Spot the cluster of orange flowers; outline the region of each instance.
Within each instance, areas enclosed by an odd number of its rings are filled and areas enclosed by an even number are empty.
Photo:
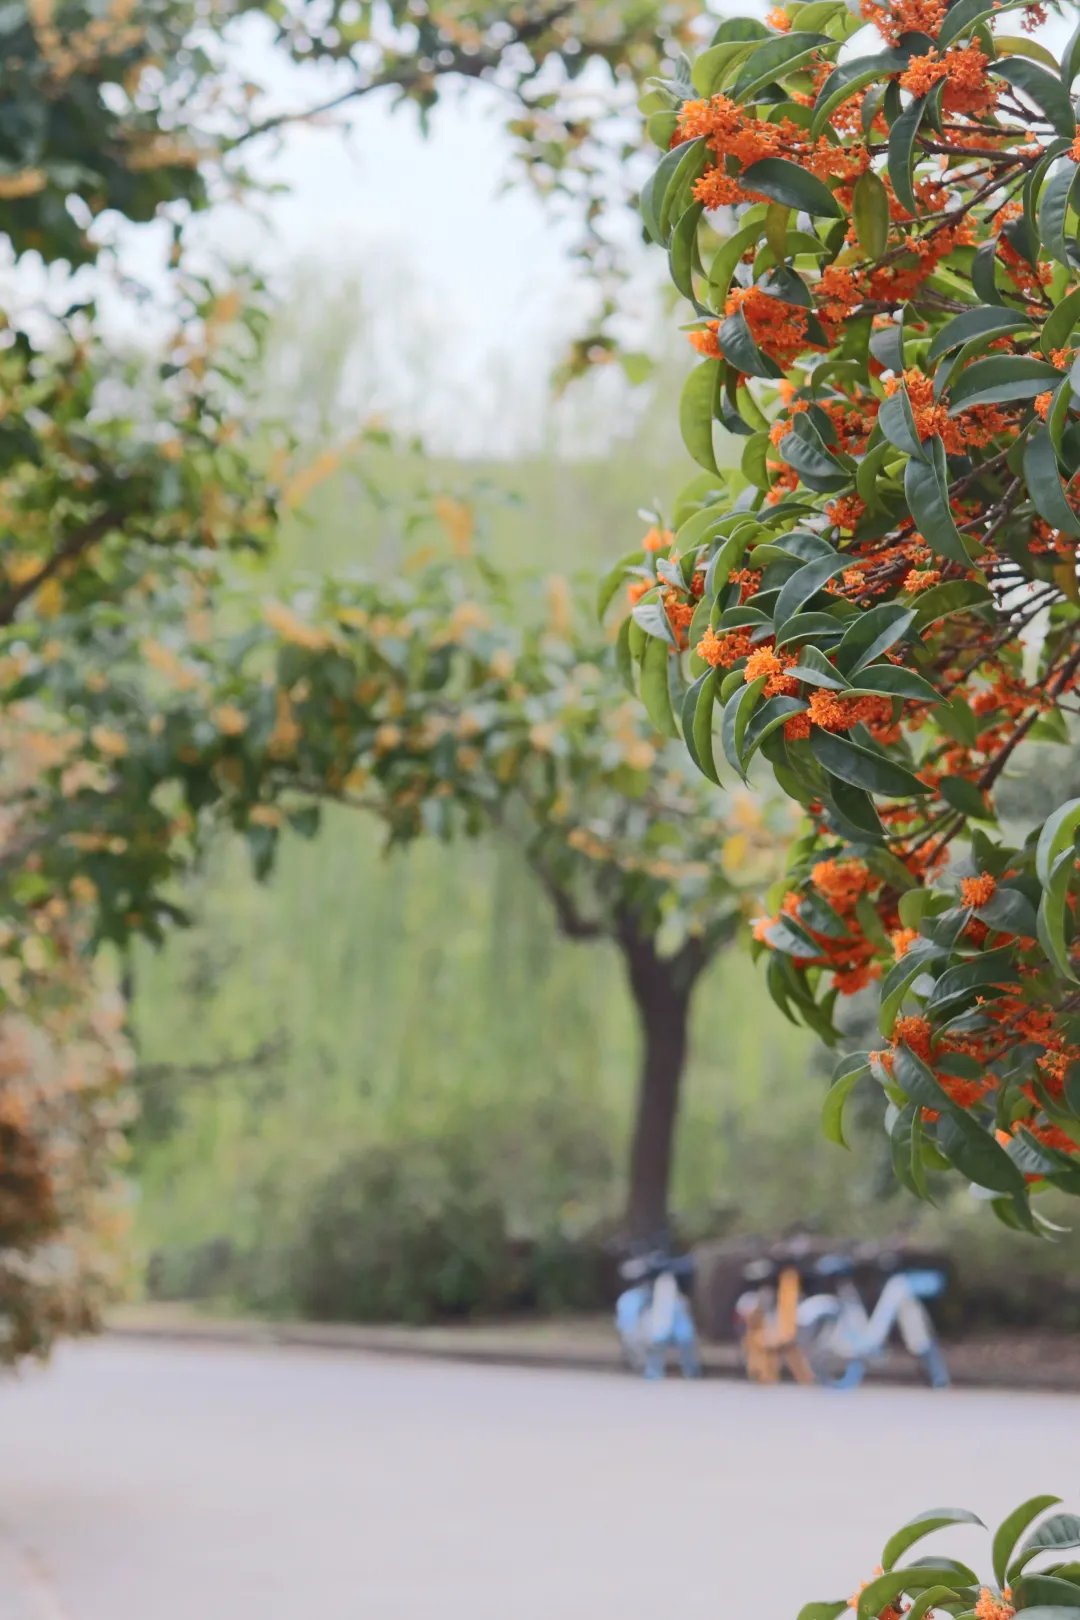
[[[687,101],[680,109],[676,131],[676,141],[703,138],[718,161],[703,174],[695,184],[694,197],[710,210],[737,203],[768,200],[744,187],[738,176],[727,173],[726,160],[732,159],[744,170],[764,158],[781,157],[794,161],[823,180],[853,181],[869,166],[869,155],[864,145],[841,146],[823,137],[809,139],[806,130],[789,119],[770,120],[759,116],[756,109],[744,109],[721,93],[708,99]]]
[[[987,1067],[1010,1046],[1020,1042],[1043,1046],[1043,1054],[1035,1061],[1040,1085],[1050,1098],[1061,1098],[1069,1068],[1080,1056],[1080,1047],[1069,1043],[1058,1028],[1055,1010],[1023,1000],[1020,984],[997,986],[1001,994],[981,1000],[987,1028],[963,1035],[935,1035],[929,1020],[918,1014],[900,1016],[895,1023],[888,1049],[875,1055],[887,1073],[892,1073],[895,1050],[904,1045],[935,1073],[936,1079],[951,1101],[963,1108],[972,1108],[998,1089],[999,1080]],[[1034,1079],[1019,1088],[1030,1108],[1012,1123],[1010,1132],[998,1131],[998,1139],[1006,1146],[1012,1136],[1024,1130],[1040,1143],[1070,1155],[1080,1153],[1080,1147],[1066,1131],[1045,1116],[1038,1088]],[[985,873],[962,881],[962,896],[967,906],[986,905],[996,890],[995,880]],[[985,1066],[982,1074],[972,1078],[951,1073],[949,1059],[955,1055]],[[913,941],[911,930],[899,930],[893,937],[898,957],[906,953]],[[984,939],[994,934],[996,944],[1006,943],[1011,936],[976,923]],[[923,1119],[931,1123],[939,1117],[938,1110],[924,1107],[921,1111]],[[1019,944],[1030,946],[1035,942],[1020,940]]]
[[[942,108],[945,113],[985,116],[993,111],[998,92],[987,76],[988,58],[977,44],[947,49],[942,55],[934,47],[926,54],[912,58],[899,80],[900,86],[917,97],[925,96],[938,83],[944,81]]]
[[[756,287],[733,289],[726,302],[725,313],[729,316],[741,311],[756,345],[763,353],[783,367],[791,365],[807,347],[807,312],[799,306],[791,304]]]
[[[745,668],[744,679],[748,684],[760,678],[766,679],[763,693],[766,698],[783,695],[788,696],[798,695],[799,681],[786,672],[798,663],[798,657],[794,652],[784,651],[778,654],[771,645],[762,645],[750,654]]]
[[[848,926],[847,933],[840,935],[821,932],[803,914],[803,894],[791,890],[784,896],[778,916],[759,919],[754,928],[755,938],[769,945],[769,932],[783,916],[793,919],[814,942],[821,954],[816,957],[795,959],[800,970],[819,965],[831,973],[833,986],[844,996],[853,995],[881,975],[881,964],[875,960],[876,947],[864,934],[854,914],[861,897],[881,885],[862,861],[828,859],[816,863],[809,875],[809,885]]]
[[[752,653],[752,645],[749,632],[745,630],[738,630],[719,635],[709,626],[695,648],[696,655],[712,667],[729,669]]]
[[[907,394],[919,437],[924,440],[934,437],[940,437],[947,454],[962,454],[966,449],[987,447],[998,435],[1015,426],[1016,412],[1009,412],[992,405],[974,406],[952,418],[946,405],[935,399],[933,380],[917,368],[907,368],[901,377],[892,376],[884,379],[883,385],[888,396],[894,395],[903,387]]]
[[[976,1620],[1012,1620],[1016,1612],[1011,1602],[1011,1591],[1007,1586],[1000,1598],[987,1588],[982,1587],[974,1611]]]
[[[890,0],[887,4],[872,0],[862,0],[861,13],[865,20],[873,23],[891,44],[896,44],[904,34],[914,32],[936,38],[946,15],[947,0]]]

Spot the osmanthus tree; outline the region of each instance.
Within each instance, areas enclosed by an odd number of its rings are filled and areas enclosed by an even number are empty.
[[[865,1075],[882,1085],[896,1174],[917,1193],[951,1167],[984,1192],[1007,1225],[1043,1230],[1030,1194],[1046,1186],[1080,1194],[1080,935],[1077,930],[1079,799],[1068,800],[1016,845],[996,821],[995,788],[1036,741],[1070,747],[1080,672],[1076,473],[1080,467],[1078,160],[1073,94],[1080,30],[1055,57],[1031,35],[1042,7],[964,0],[816,1],[721,25],[690,77],[654,90],[667,107],[666,152],[642,199],[648,229],[669,250],[673,280],[690,305],[690,340],[701,355],[681,401],[684,438],[705,472],[692,488],[670,549],[632,561],[646,586],[623,642],[657,711],[673,693],[690,751],[712,771],[716,749],[736,777],[759,751],[808,820],[775,911],[757,926],[772,995],[785,1011],[827,1032],[837,998],[873,985],[880,1005],[881,1050],[844,1060],[826,1112],[836,1137],[846,1094]],[[1080,1521],[1059,1515],[1010,1563],[1012,1530],[995,1593],[954,1565],[927,1589],[924,1570],[890,1567],[919,1531],[902,1532],[882,1575],[853,1601],[864,1617],[944,1611],[991,1620],[1076,1602],[1076,1566],[1029,1577],[1035,1551],[1078,1545]],[[724,477],[714,458],[713,422],[743,437],[740,471]],[[807,1608],[806,1620],[842,1612],[841,1602]]]
[[[248,840],[257,873],[269,874],[282,834],[315,835],[323,802],[342,802],[380,818],[392,843],[498,835],[513,839],[550,899],[558,926],[570,940],[611,942],[622,957],[640,1025],[642,1055],[628,1177],[626,1232],[633,1242],[657,1241],[666,1232],[674,1134],[686,1060],[693,992],[704,971],[745,922],[752,884],[775,875],[775,828],[747,795],[720,808],[678,748],[666,747],[619,682],[605,638],[574,621],[568,588],[554,583],[548,603],[528,602],[479,559],[319,582],[292,602],[267,602],[261,622],[192,643],[168,589],[148,601],[139,626],[108,616],[71,656],[59,656],[38,671],[57,708],[84,707],[96,755],[76,783],[61,763],[43,778],[35,819],[53,831],[38,871],[49,892],[91,883],[99,927],[106,935],[137,928],[156,936],[182,913],[181,875],[209,833],[228,824]],[[243,606],[218,599],[226,623]],[[83,822],[96,830],[92,850],[78,831]]]
[[[1037,21],[1039,8],[905,0],[855,16],[842,3],[813,3],[763,23],[727,22],[694,66],[694,88],[670,87],[672,146],[644,197],[651,230],[669,244],[675,282],[692,301],[691,342],[705,357],[689,376],[682,407],[687,442],[706,467],[671,545],[635,562],[644,589],[623,640],[658,717],[686,662],[692,683],[678,699],[691,752],[713,771],[713,746],[739,776],[759,751],[809,819],[778,912],[758,925],[775,999],[825,1032],[837,997],[874,984],[880,997],[883,1050],[849,1063],[828,1107],[836,1129],[842,1100],[861,1075],[873,1073],[886,1092],[898,1173],[921,1192],[928,1172],[952,1165],[987,1191],[1005,1221],[1039,1228],[1028,1194],[1043,1183],[1080,1192],[1080,948],[1075,921],[1080,800],[1068,801],[1015,848],[996,827],[994,789],[1024,743],[1068,744],[1080,677],[1080,620],[1073,479],[1080,462],[1072,341],[1080,316],[1077,138],[1070,92],[1080,35],[1065,50],[1060,74],[1034,39],[1004,35],[1005,13]],[[713,419],[744,436],[740,474],[723,478],[713,463]]]

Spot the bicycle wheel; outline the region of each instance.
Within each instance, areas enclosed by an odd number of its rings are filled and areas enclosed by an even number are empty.
[[[836,1389],[854,1388],[861,1382],[865,1372],[865,1362],[860,1358],[849,1355],[845,1350],[837,1330],[837,1322],[833,1316],[822,1316],[799,1326],[799,1342],[815,1380],[824,1387]]]

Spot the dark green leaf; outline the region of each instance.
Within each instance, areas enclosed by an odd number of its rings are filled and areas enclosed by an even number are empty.
[[[712,260],[709,272],[709,292],[715,308],[722,309],[726,301],[732,278],[746,250],[761,240],[761,224],[753,223],[742,228],[725,241]]]
[[[665,154],[641,190],[640,209],[647,232],[654,241],[660,243],[664,242],[664,233],[661,223],[661,212],[668,189],[674,179],[680,164],[693,146],[704,143],[692,142],[683,142]]]
[[[795,71],[806,64],[821,46],[835,46],[836,42],[830,39],[827,35],[796,30],[780,36],[772,35],[747,58],[744,69],[734,87],[731,99],[741,102],[751,99],[757,91],[771,85],[778,77]]]
[[[746,729],[743,745],[742,757],[743,775],[756,749],[793,714],[804,711],[806,706],[801,699],[785,695],[778,695],[769,699],[756,710]]]
[[[716,767],[713,749],[712,732],[713,713],[717,684],[717,671],[711,668],[690,686],[684,699],[682,711],[682,729],[687,748],[694,763],[708,779],[719,785],[720,780]]]
[[[791,677],[805,681],[809,684],[833,690],[844,690],[849,684],[823,652],[813,644],[807,644],[800,650],[799,664],[791,670]]]
[[[683,212],[672,234],[669,255],[671,279],[678,290],[688,299],[696,304],[693,281],[693,272],[699,224],[704,209],[702,203],[694,203]]]
[[[900,1046],[895,1053],[893,1069],[896,1082],[913,1102],[938,1111],[952,1128],[950,1133],[942,1133],[943,1144],[950,1158],[975,1184],[991,1190],[1006,1193],[1023,1192],[1025,1186],[1021,1172],[992,1136],[961,1108],[954,1104],[930,1069],[905,1046]]]
[[[970,567],[971,559],[963,538],[957,528],[950,508],[944,450],[940,439],[929,440],[930,458],[926,461],[910,459],[905,467],[904,488],[909,508],[919,531],[930,548],[937,554],[966,567]]]
[[[861,670],[851,689],[853,694],[860,695],[867,693],[899,697],[936,704],[940,703],[940,692],[916,672],[888,663],[869,665]]]
[[[901,205],[913,215],[919,215],[919,206],[913,191],[913,169],[915,141],[926,110],[926,99],[915,100],[893,123],[889,134],[887,166],[895,194]]]
[[[738,689],[725,702],[721,726],[721,742],[726,759],[740,775],[744,775],[741,761],[743,740],[748,723],[766,683],[766,677],[762,676]]]
[[[938,332],[930,346],[927,358],[932,361],[975,338],[993,333],[998,335],[1032,328],[1033,323],[1030,317],[1021,312],[998,306],[978,306],[955,316]]]
[[[742,374],[773,379],[781,375],[780,368],[757,347],[741,308],[723,320],[717,335],[719,345],[726,359]]]
[[[1058,77],[1037,64],[1022,57],[996,58],[990,62],[988,71],[1004,79],[1030,99],[1044,114],[1059,134],[1070,139],[1076,134],[1076,125],[1070,96]]]
[[[891,73],[898,72],[907,66],[910,59],[910,51],[897,49],[884,51],[874,56],[862,57],[839,65],[832,70],[819,91],[814,107],[810,133],[815,139],[824,131],[835,108],[859,91],[876,82],[880,83]]]
[[[674,172],[659,204],[658,217],[662,241],[667,241],[670,237],[672,226],[692,202],[692,185],[703,171],[709,158],[709,150],[702,138],[689,143],[680,163]]]
[[[1079,24],[1062,52],[1061,69],[1061,78],[1064,89],[1071,93],[1073,83],[1080,69],[1080,26]]]
[[[916,626],[921,630],[955,613],[988,603],[991,598],[986,586],[969,580],[946,582],[930,588],[919,596],[916,606]]]
[[[816,558],[799,569],[786,580],[780,591],[774,611],[774,621],[778,628],[782,628],[814,596],[822,589],[827,582],[844,571],[850,560],[835,552],[830,555]]]
[[[1076,1619],[1076,1610],[1080,1608],[1080,1586],[1047,1573],[1020,1577],[1013,1595],[1014,1601],[1018,1601],[1024,1615],[1040,1605],[1058,1605],[1064,1608]]]
[[[971,270],[972,287],[978,298],[987,305],[1004,305],[1004,300],[997,286],[996,277],[998,238],[993,238],[980,245],[973,258]]]
[[[1061,300],[1046,318],[1040,338],[1040,347],[1047,358],[1054,350],[1069,346],[1069,341],[1076,327],[1080,322],[1080,286]]]
[[[1058,470],[1057,459],[1048,428],[1040,424],[1029,434],[1024,448],[1023,463],[1024,476],[1032,502],[1040,516],[1055,528],[1074,537],[1080,537],[1080,522],[1066,498]]]
[[[1038,219],[1038,234],[1048,254],[1071,271],[1065,237],[1065,224],[1069,207],[1074,201],[1073,194],[1080,169],[1074,162],[1067,160],[1051,175],[1041,195]]]
[[[941,1528],[958,1523],[974,1524],[984,1528],[983,1520],[966,1509],[942,1508],[923,1512],[908,1522],[889,1539],[882,1552],[881,1563],[884,1571],[889,1572],[906,1550],[927,1535]]]
[[[942,1585],[929,1588],[918,1595],[911,1607],[905,1614],[905,1620],[924,1620],[932,1611],[945,1606],[951,1601],[955,1609],[958,1595],[954,1588]]]
[[[1067,898],[1075,869],[1075,861],[1072,849],[1066,849],[1059,856],[1044,888],[1037,914],[1037,936],[1058,972],[1065,978],[1075,978],[1070,958],[1066,932],[1068,915]]]
[[[843,211],[829,188],[811,172],[786,159],[780,158],[764,158],[748,166],[740,175],[740,184],[748,191],[759,192],[776,202],[811,214],[840,218]]]
[[[695,461],[708,470],[719,475],[713,444],[713,428],[714,402],[717,390],[722,382],[722,364],[717,360],[705,360],[690,372],[684,385],[680,401],[679,420],[684,444]]]
[[[1011,1562],[1007,1573],[1010,1580],[1018,1574],[1034,1556],[1043,1551],[1057,1552],[1080,1546],[1080,1516],[1068,1513],[1058,1513],[1048,1517],[1028,1536],[1016,1557]],[[1028,1616],[1036,1614],[1038,1610],[1030,1610]],[[1068,1620],[1076,1620],[1073,1615]]]
[[[878,424],[885,437],[896,447],[916,459],[925,459],[925,452],[917,431],[909,399],[905,388],[901,387],[882,402],[878,416]]]
[[[905,767],[841,735],[829,733],[815,728],[810,740],[811,751],[824,768],[839,779],[875,795],[892,798],[903,798],[925,794],[930,790]]]
[[[672,655],[668,643],[654,637],[648,637],[641,658],[641,696],[650,720],[654,727],[664,735],[678,736],[671,700],[669,680],[669,659]]]
[[[822,1111],[822,1130],[827,1139],[842,1147],[849,1147],[843,1132],[843,1113],[848,1098],[855,1085],[870,1072],[868,1063],[862,1062],[836,1078],[827,1094]]]
[[[1018,890],[1000,886],[987,904],[976,909],[975,915],[993,929],[1030,938],[1035,937],[1036,923],[1035,911],[1030,901]]]
[[[1015,1547],[1030,1523],[1048,1508],[1056,1508],[1062,1497],[1028,1497],[1027,1502],[1023,1502],[1003,1519],[994,1533],[994,1547],[993,1551],[994,1577],[1000,1586],[1005,1586],[1009,1562]]]
[[[950,415],[977,404],[1015,403],[1032,398],[1061,382],[1061,373],[1046,361],[1030,356],[997,356],[977,361],[967,368],[950,388]]]
[[[1073,798],[1063,804],[1044,822],[1036,847],[1036,871],[1040,882],[1044,887],[1049,883],[1052,871],[1063,851],[1072,844],[1080,827],[1080,798]]]
[[[982,792],[973,781],[967,778],[952,775],[942,777],[939,787],[942,796],[950,806],[967,816],[977,820],[994,820],[994,812],[988,809]]]

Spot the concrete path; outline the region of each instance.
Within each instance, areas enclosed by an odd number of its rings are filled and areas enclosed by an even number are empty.
[[[476,1367],[293,1350],[103,1343],[65,1347],[51,1368],[0,1384],[0,1620],[791,1620],[804,1598],[842,1596],[875,1564],[883,1537],[904,1518],[941,1503],[968,1505],[992,1519],[1035,1489],[1077,1493],[1080,1398],[868,1388],[851,1395],[726,1383],[654,1386],[590,1374]],[[964,1530],[951,1540],[959,1557],[978,1555],[977,1533]]]

